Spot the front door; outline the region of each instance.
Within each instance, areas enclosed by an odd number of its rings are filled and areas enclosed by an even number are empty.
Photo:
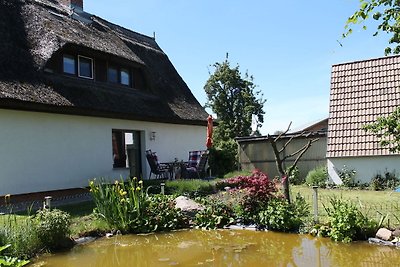
[[[140,131],[134,131],[130,132],[125,132],[126,149],[128,161],[128,165],[130,172],[130,176],[133,177],[141,178],[140,176],[142,172],[141,156],[140,133]]]

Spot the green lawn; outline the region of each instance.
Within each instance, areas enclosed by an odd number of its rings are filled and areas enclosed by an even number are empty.
[[[323,222],[326,213],[322,205],[328,205],[330,198],[335,197],[351,200],[355,204],[366,214],[370,217],[378,219],[383,215],[384,216],[388,215],[390,225],[391,224],[399,225],[400,221],[396,218],[400,218],[400,193],[392,191],[382,191],[360,190],[334,189],[318,189],[319,213]],[[293,198],[298,192],[304,197],[310,205],[312,211],[313,207],[313,190],[311,187],[303,186],[291,186],[291,193]]]

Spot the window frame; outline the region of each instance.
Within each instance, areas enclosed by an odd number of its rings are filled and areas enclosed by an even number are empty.
[[[78,55],[77,67],[78,71],[78,77],[82,78],[89,79],[93,80],[94,78],[94,59],[92,58],[80,55]],[[90,60],[91,64],[90,63],[91,71],[91,77],[83,76],[81,75],[80,70],[80,60],[81,58],[88,59]]]
[[[119,68],[113,65],[108,65],[107,68],[107,82],[110,83],[115,84],[119,84]],[[112,69],[116,71],[116,81],[112,81],[111,82],[109,73],[110,69]]]

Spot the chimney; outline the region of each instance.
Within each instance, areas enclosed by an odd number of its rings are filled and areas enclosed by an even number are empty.
[[[58,0],[59,3],[72,9],[79,9],[77,10],[83,11],[83,0]]]

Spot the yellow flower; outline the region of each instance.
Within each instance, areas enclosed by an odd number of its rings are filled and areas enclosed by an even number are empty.
[[[94,184],[94,181],[90,181],[89,185],[90,185],[91,188]]]
[[[127,194],[127,192],[122,189],[121,188],[119,192],[121,196],[123,196]]]
[[[144,183],[143,182],[141,179],[139,182],[140,185]]]
[[[137,187],[136,190],[139,191],[141,190],[141,187]]]
[[[117,181],[116,179],[114,183],[116,184],[114,185],[116,185],[120,184],[119,183],[118,179]]]
[[[133,180],[137,180],[137,177],[133,177]]]

